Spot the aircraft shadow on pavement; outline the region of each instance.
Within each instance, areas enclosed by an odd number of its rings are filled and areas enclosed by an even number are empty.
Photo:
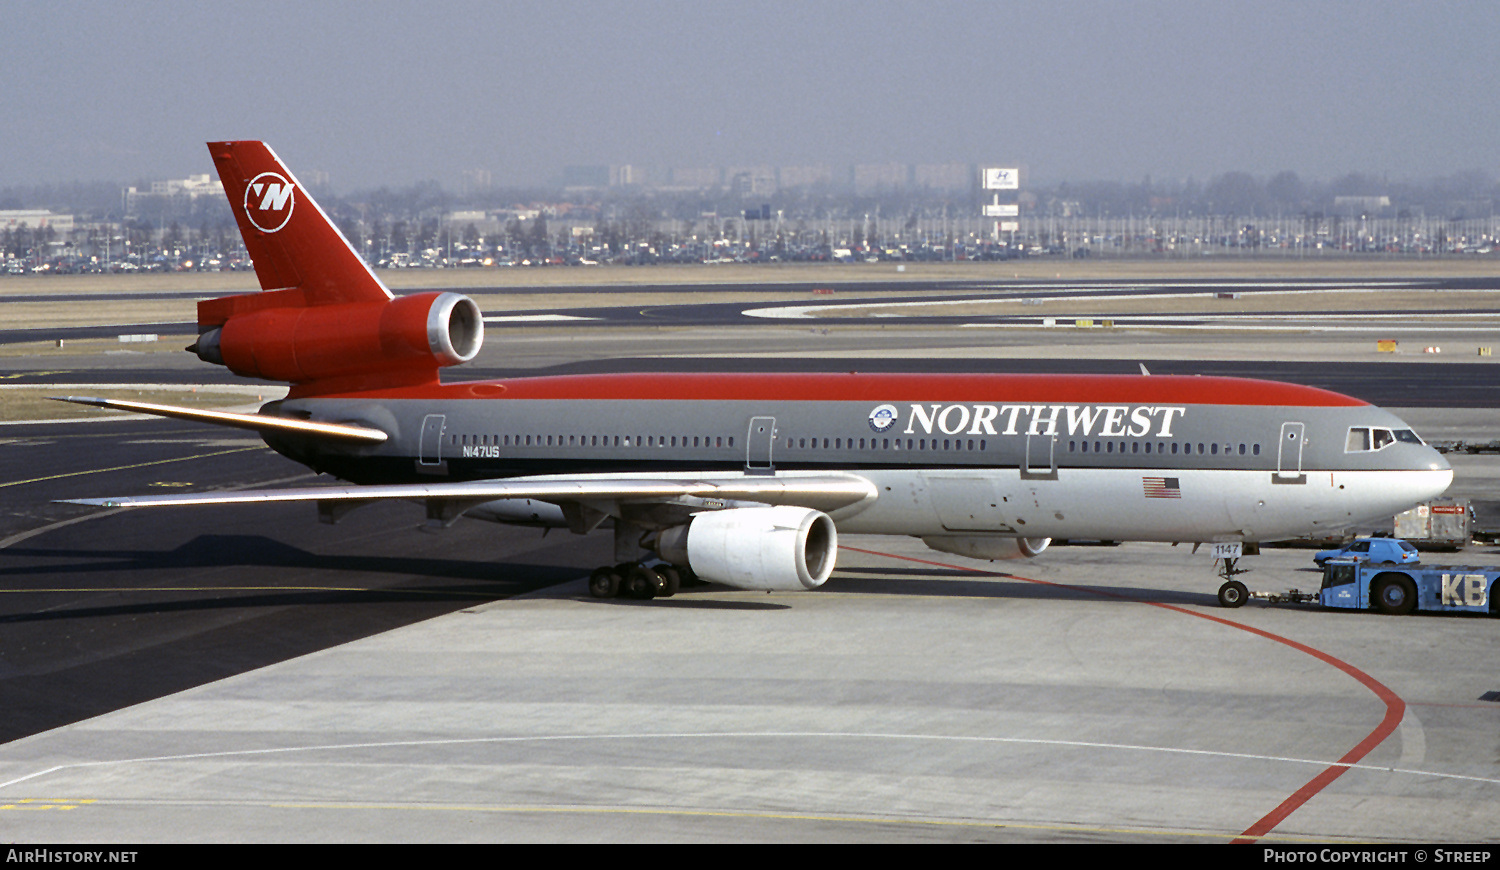
[[[61,621],[89,618],[172,613],[178,612],[320,605],[337,605],[418,602],[430,603],[439,595],[446,601],[489,601],[506,596],[473,592],[384,589],[366,590],[315,590],[274,593],[239,594],[231,590],[216,592],[215,596],[97,607],[83,607],[37,612],[0,615],[0,625],[33,622]],[[130,590],[102,590],[128,593]]]
[[[507,571],[514,565],[474,560],[340,553],[318,554],[267,537],[250,535],[199,535],[171,550],[103,548],[97,549],[70,548],[64,549],[14,547],[1,551],[6,559],[68,559],[65,563],[7,567],[0,563],[0,577],[70,573],[90,573],[144,570],[153,571],[207,567],[252,567],[309,569],[354,573],[397,574],[494,582],[503,582],[509,578],[496,577],[503,570]]]
[[[99,592],[175,596],[173,601],[139,602],[0,616],[0,623],[209,608],[239,608],[317,604],[373,603],[407,601],[491,601],[578,577],[576,566],[369,555],[312,553],[262,536],[203,535],[170,550],[101,548],[60,549],[15,547],[0,551],[0,583],[10,589],[45,578],[49,586],[66,577],[97,585]],[[250,568],[250,572],[216,573],[212,580],[172,574],[202,568]],[[181,595],[209,585],[214,588],[185,601]]]
[[[0,582],[13,587],[18,578],[109,577],[114,581],[100,590],[127,592],[137,587],[181,587],[184,592],[199,581],[164,579],[163,572],[208,568],[264,568],[253,577],[237,579],[198,599],[0,616],[0,622],[189,609],[410,601],[457,600],[489,601],[578,578],[577,566],[400,556],[311,552],[262,535],[199,535],[170,550],[13,547],[0,552]],[[999,570],[983,569],[979,572],[929,567],[891,567],[838,568],[819,592],[944,597],[972,597],[1041,600],[1114,600],[1122,603],[1153,602],[1198,606],[1216,604],[1215,594],[1207,588],[1201,593],[1096,584],[1033,582]],[[782,610],[794,603],[714,600],[694,594],[726,587],[710,585],[685,589],[674,598],[637,602],[614,598],[609,602],[690,609]],[[298,588],[299,582],[286,577],[285,570],[303,572],[300,586],[325,586],[330,588]],[[465,582],[433,585],[426,581],[447,579]],[[286,585],[286,591],[265,591],[266,586]],[[412,585],[380,585],[400,583],[402,577],[412,578]],[[144,582],[133,576],[140,571],[150,578]],[[360,588],[341,588],[340,579]],[[1205,586],[1212,586],[1215,578],[1204,576]],[[246,586],[246,592],[235,592],[235,584]]]
[[[1215,591],[1194,592],[1096,584],[1037,582],[992,569],[982,569],[978,572],[932,568],[862,568],[835,569],[834,574],[822,588],[831,592],[946,597],[976,597],[1001,599],[1114,601],[1120,603],[1158,603],[1182,605],[1218,605]],[[1205,574],[1205,585],[1217,589],[1218,579]]]
[[[728,591],[743,592],[716,584],[707,584],[700,587],[685,588],[670,598],[660,598],[645,600],[633,600],[624,598],[608,599],[596,599],[585,596],[579,600],[593,601],[603,605],[664,607],[692,610],[753,611],[777,611],[794,609],[794,605],[785,603],[719,599],[697,597],[704,593]]]

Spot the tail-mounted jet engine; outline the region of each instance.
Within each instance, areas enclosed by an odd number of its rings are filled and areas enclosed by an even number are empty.
[[[206,361],[224,365],[240,375],[299,384],[347,377],[378,378],[384,383],[435,378],[437,368],[471,361],[481,349],[484,322],[477,304],[467,297],[453,292],[434,292],[377,301],[301,306],[290,300],[279,306],[274,292],[211,300],[200,305],[200,340],[190,349]]]

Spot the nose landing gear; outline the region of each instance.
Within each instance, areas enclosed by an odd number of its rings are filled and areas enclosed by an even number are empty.
[[[1249,593],[1245,584],[1234,578],[1239,574],[1248,573],[1249,569],[1239,569],[1237,566],[1238,558],[1223,558],[1218,573],[1225,581],[1220,587],[1217,594],[1218,601],[1221,606],[1228,608],[1237,608],[1243,605],[1249,598]]]

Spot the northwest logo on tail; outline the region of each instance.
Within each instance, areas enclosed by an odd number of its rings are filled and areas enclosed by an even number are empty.
[[[246,187],[244,202],[244,209],[248,219],[253,226],[265,233],[274,233],[285,227],[291,216],[295,202],[294,185],[281,174],[274,172],[264,172],[252,179]]]

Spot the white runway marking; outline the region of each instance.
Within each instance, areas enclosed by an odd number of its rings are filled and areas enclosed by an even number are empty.
[[[1360,763],[1349,764],[1336,761],[1217,751],[1140,745],[1030,738],[842,732],[731,732],[685,732],[644,735],[638,732],[585,735],[550,735],[399,741],[386,741],[224,751],[82,762],[56,765],[0,783],[0,790],[32,781],[57,772],[107,766],[278,755],[300,753],[397,748],[583,741],[638,741],[643,738],[687,740],[748,739],[843,739],[1037,745],[1083,749],[1157,753],[1225,759],[1258,761],[1381,772],[1500,785],[1500,779]]]
[[[1401,755],[1398,762],[1402,766],[1420,764],[1425,758],[1425,731],[1421,722],[1411,708],[1407,706],[1398,730],[1402,743]]]
[[[1345,313],[1319,315],[1297,314],[1243,315],[1239,314],[1149,315],[1059,315],[1047,317],[1006,315],[1007,320],[954,324],[961,328],[1013,329],[1049,328],[1054,329],[1103,329],[1102,321],[1110,321],[1114,329],[1127,328],[1168,330],[1227,330],[1351,332],[1386,333],[1394,328],[1415,329],[1427,333],[1470,333],[1480,329],[1500,328],[1500,313],[1445,313],[1425,316],[1435,321],[1464,321],[1460,326],[1436,325],[1420,316],[1403,314],[1363,314],[1358,317]],[[1092,326],[1076,327],[1076,320],[1092,321]]]
[[[889,302],[874,301],[781,306],[747,309],[741,313],[747,316],[770,319],[816,319],[840,310],[892,310],[892,314],[872,316],[902,316],[894,312],[898,309],[1027,302],[1065,302],[1138,300],[1178,300],[1192,298],[1214,298],[1221,292],[1243,293],[1247,298],[1277,295],[1298,295],[1310,292],[1327,293],[1363,293],[1371,290],[1399,288],[1411,291],[1440,292],[1443,288],[1419,286],[1421,282],[1361,282],[1311,283],[1293,282],[1247,285],[1221,284],[1169,285],[1166,292],[1136,293],[1100,292],[1107,289],[1143,290],[1152,285],[1129,285],[1116,288],[1104,288],[1099,286],[1015,285],[1005,286],[1006,290],[1045,290],[1049,295],[1038,297],[1011,296]],[[1471,292],[1500,292],[1486,289]],[[1356,315],[1344,314],[1339,316],[1351,318]],[[1206,314],[1201,317],[1219,316]]]

